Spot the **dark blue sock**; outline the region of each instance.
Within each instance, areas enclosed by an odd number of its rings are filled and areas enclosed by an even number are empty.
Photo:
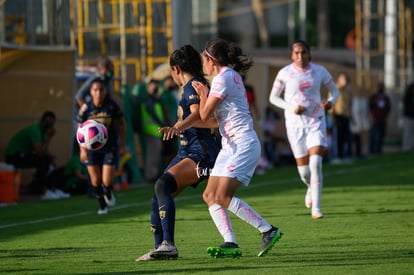
[[[175,219],[175,214],[176,210],[175,207],[175,203],[171,195],[167,195],[166,198],[159,202],[159,213],[161,220],[162,227],[164,236],[164,239],[170,242],[170,243],[174,243],[174,239]]]
[[[157,248],[162,242],[164,238],[163,239],[163,234],[161,222],[159,215],[158,208],[158,203],[156,198],[154,194],[152,199],[152,203],[151,204],[152,208],[151,215],[151,231],[153,232],[154,236],[154,247]]]
[[[176,210],[175,207],[175,203],[171,193],[176,190],[176,183],[174,177],[170,174],[166,173],[161,176],[155,183],[155,193],[157,197],[159,208],[158,208],[161,221],[164,239],[170,242],[170,243],[174,243],[175,217]]]
[[[95,194],[96,197],[98,201],[101,210],[102,209],[103,209],[108,206],[107,205],[103,196],[103,190],[101,185],[100,185],[96,187],[93,187]]]

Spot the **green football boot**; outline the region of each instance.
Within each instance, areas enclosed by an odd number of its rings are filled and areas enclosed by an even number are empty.
[[[242,251],[238,245],[234,243],[230,242],[226,242],[218,247],[208,247],[207,250],[207,254],[214,258],[240,258],[242,254]]]
[[[272,226],[272,227],[269,231],[262,234],[262,245],[260,249],[259,248],[258,257],[260,257],[265,256],[272,248],[277,241],[282,237],[283,233],[277,228]]]

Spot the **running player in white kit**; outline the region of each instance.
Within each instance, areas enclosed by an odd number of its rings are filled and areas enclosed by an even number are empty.
[[[313,219],[317,219],[324,218],[320,208],[323,181],[322,168],[322,162],[327,146],[326,123],[325,112],[331,108],[339,96],[339,92],[329,72],[322,66],[310,62],[311,60],[310,48],[306,41],[298,40],[293,43],[291,47],[291,58],[293,63],[282,68],[278,73],[274,81],[269,100],[272,104],[285,110],[285,120],[288,139],[297,164],[299,174],[301,179],[308,187],[305,199],[305,206],[312,209],[311,214]],[[331,93],[331,97],[324,101],[321,98],[321,84],[326,86]],[[281,97],[284,91],[284,98]]]
[[[264,256],[282,236],[282,232],[278,228],[271,225],[255,211],[244,201],[234,195],[240,185],[248,186],[260,157],[261,146],[253,126],[253,121],[250,114],[244,84],[239,73],[245,73],[252,66],[252,60],[247,56],[243,54],[241,48],[222,39],[209,40],[202,55],[204,72],[208,75],[213,77],[209,94],[207,86],[200,82],[192,82],[200,98],[200,117],[203,122],[214,114],[218,122],[220,133],[222,137],[222,148],[219,153],[211,173],[205,190],[202,197],[208,206],[212,219],[223,238],[225,243],[217,247],[209,247],[206,252],[211,256],[216,258],[241,256],[241,250],[238,245],[229,217],[228,210],[262,233],[262,244],[258,253],[259,257]]]

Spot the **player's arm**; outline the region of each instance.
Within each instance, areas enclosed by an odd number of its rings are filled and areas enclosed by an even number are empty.
[[[201,128],[218,128],[218,122],[216,118],[214,117],[210,117],[209,119],[203,122],[201,121],[197,122],[194,126],[194,127]]]
[[[193,125],[199,121],[200,121],[200,117],[199,110],[200,105],[198,104],[191,104],[189,107],[191,113],[183,120],[177,121],[177,122],[173,127],[177,128],[181,131],[183,131],[189,128],[195,126]]]
[[[284,93],[285,86],[284,82],[278,78],[276,78],[273,84],[272,89],[270,93],[269,99],[270,103],[284,110],[290,111],[290,112],[298,114],[297,113],[301,111],[297,109],[302,106],[295,106],[285,101],[282,97],[283,91]]]
[[[82,163],[86,163],[88,161],[87,154],[87,149],[84,148],[79,145],[80,157],[81,164]],[[82,124],[78,122],[77,128],[78,130],[81,125]]]
[[[86,98],[90,91],[90,87],[92,82],[95,78],[96,77],[91,77],[80,87],[75,96],[75,99],[78,105],[78,107],[82,106],[85,102],[85,98]]]
[[[43,143],[34,143],[33,146],[33,151],[34,151],[36,155],[40,156],[44,156],[45,155],[48,153],[48,148],[50,141],[51,140],[48,140]]]
[[[79,98],[77,98],[76,101],[78,105],[78,106],[82,106],[85,102],[83,99]]]
[[[43,143],[41,142],[33,141],[33,151],[39,156],[44,156],[49,154],[49,146],[52,139],[56,132],[55,128],[53,127],[51,127],[46,130],[45,139]]]
[[[218,123],[215,117],[212,116],[205,121],[202,121],[200,118],[199,107],[201,106],[198,104],[193,104],[191,105],[190,106],[191,114],[185,120],[177,122],[175,126],[181,130],[183,130],[187,129],[191,127],[204,128],[218,128]]]
[[[176,122],[174,126],[170,127],[163,127],[159,128],[159,132],[163,132],[163,140],[168,140],[178,135],[185,130],[189,128],[193,127],[200,121],[199,108],[199,104],[191,104],[189,107],[191,113],[183,120],[180,120]]]
[[[332,80],[330,83],[326,85],[329,91],[330,96],[326,101],[322,102],[322,105],[325,110],[327,110],[331,109],[334,104],[337,100],[339,96],[340,93],[335,84]]]
[[[214,111],[221,101],[221,99],[217,97],[213,96],[208,96],[209,90],[209,88],[204,84],[198,81],[193,81],[192,84],[193,87],[196,91],[199,96],[200,100],[200,117],[202,122],[205,122],[210,119],[213,115]]]

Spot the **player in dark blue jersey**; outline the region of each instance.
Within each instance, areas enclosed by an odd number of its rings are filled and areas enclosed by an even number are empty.
[[[175,209],[174,198],[185,188],[189,186],[196,187],[200,181],[208,178],[210,170],[213,166],[221,144],[212,128],[217,128],[217,122],[214,117],[202,124],[199,115],[199,98],[191,84],[195,80],[207,83],[203,73],[200,55],[192,46],[186,45],[172,52],[170,59],[173,80],[184,89],[178,107],[178,121],[171,127],[164,127],[159,129],[163,134],[163,140],[168,140],[175,136],[180,136],[180,145],[177,154],[156,182],[154,188],[154,195],[152,201],[151,226],[154,237],[155,247],[135,261],[143,261],[159,259],[176,259],[179,255],[174,243]]]
[[[103,80],[98,77],[91,84],[90,93],[92,100],[82,105],[77,116],[78,126],[85,121],[90,119],[98,121],[104,124],[108,131],[108,139],[103,148],[97,151],[91,151],[81,148],[80,157],[82,162],[86,164],[91,183],[99,203],[99,207],[98,214],[106,214],[108,211],[108,206],[115,206],[115,196],[111,193],[112,189],[115,171],[119,161],[119,156],[125,153],[126,139],[126,124],[123,113],[119,106],[109,95]]]

